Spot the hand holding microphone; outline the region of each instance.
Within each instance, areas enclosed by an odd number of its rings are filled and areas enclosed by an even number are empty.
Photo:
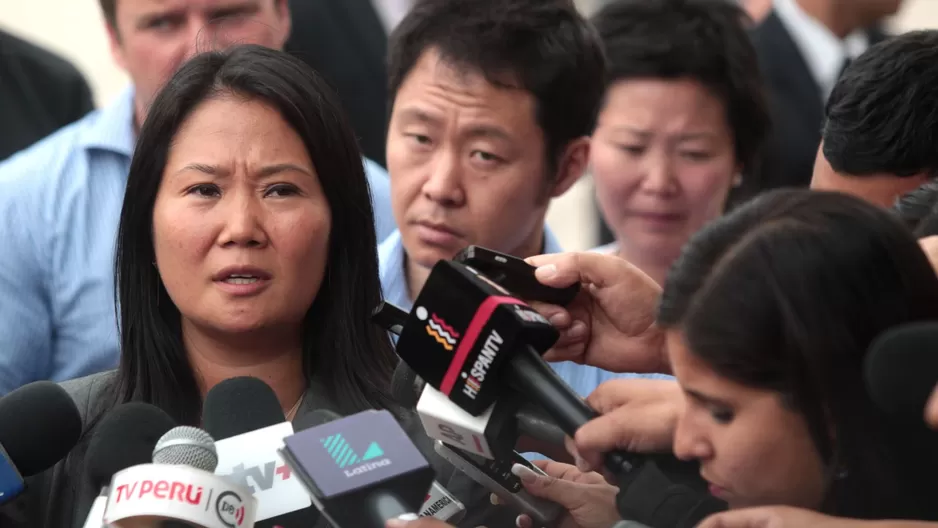
[[[670,367],[664,352],[664,334],[654,323],[657,303],[661,293],[661,287],[639,269],[620,257],[591,253],[563,253],[530,257],[525,262],[537,267],[535,275],[543,285],[560,288],[581,283],[580,294],[567,307],[531,302],[560,332],[560,340],[543,356],[546,361],[569,361],[590,365],[614,372],[669,373]]]
[[[577,431],[570,446],[577,459],[577,466],[582,471],[602,471],[602,454],[615,449],[638,453],[666,453],[671,451],[677,421],[685,403],[680,387],[676,382],[667,380],[622,379],[604,382],[587,397],[587,403],[601,415],[588,422]]]

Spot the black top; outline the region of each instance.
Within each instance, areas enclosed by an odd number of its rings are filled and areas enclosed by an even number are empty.
[[[79,119],[94,108],[89,87],[85,79],[74,66],[62,58],[8,33],[0,31],[0,117],[0,160],[4,159],[52,133],[62,127]]]
[[[104,413],[101,408],[115,374],[114,370],[66,382],[62,384],[75,401],[86,427],[83,438],[67,457],[49,470],[27,480],[27,491],[15,500],[0,507],[0,528],[82,528],[94,500],[100,491],[92,486],[90,477],[83,468],[91,431],[87,429],[89,422],[93,425],[96,417]],[[487,490],[459,472],[435,453],[431,439],[425,434],[421,423],[415,414],[410,414],[399,422],[437,472],[436,480],[466,506],[466,515],[458,527],[465,528],[483,526],[490,528],[514,528],[517,513],[506,507],[491,506]],[[318,409],[327,409],[346,416],[361,410],[337,404],[325,394],[320,385],[314,383],[307,392],[294,420],[307,415]],[[330,528],[329,522],[321,518],[314,528]]]

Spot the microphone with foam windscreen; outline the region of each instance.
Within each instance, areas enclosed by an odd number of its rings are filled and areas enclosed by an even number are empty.
[[[111,479],[118,472],[137,465],[150,463],[153,450],[157,442],[163,435],[174,427],[175,423],[170,416],[160,409],[152,405],[139,402],[130,402],[118,406],[106,414],[96,426],[91,436],[85,459],[85,469],[94,488],[102,491],[95,500],[85,522],[84,528],[100,528],[103,523]]]
[[[165,433],[157,442],[152,455],[153,463],[134,466],[116,473],[111,482],[111,489],[104,518],[105,523],[116,528],[236,528],[253,526],[258,503],[249,490],[213,473],[218,460],[213,439],[204,430],[187,426],[178,426]]]
[[[305,528],[314,525],[319,517],[305,489],[279,454],[284,438],[294,433],[294,426],[285,419],[280,403],[272,389],[260,379],[249,377],[238,377],[222,381],[208,392],[203,403],[203,420],[205,429],[214,439],[219,458],[216,474],[226,476],[234,482],[251,490],[258,501],[257,527]]]
[[[434,478],[434,470],[390,412],[385,411],[366,411],[332,421],[330,413],[319,413],[325,423],[310,428],[286,438],[282,454],[303,482],[318,509],[334,526],[348,528],[383,528],[387,520],[395,518],[406,520],[415,520]]]
[[[77,443],[82,433],[82,420],[75,403],[65,390],[57,384],[49,381],[38,381],[23,386],[9,393],[0,400],[0,505],[10,501],[24,491],[26,478],[44,471],[63,459]]]
[[[432,517],[451,524],[457,524],[464,518],[466,511],[465,506],[452,494],[444,487],[436,481],[433,481],[423,504],[419,510],[420,517]],[[342,419],[340,415],[326,409],[320,409],[298,419],[295,423],[295,430],[298,432],[336,420]]]
[[[873,341],[864,362],[864,374],[868,393],[875,404],[884,411],[911,422],[922,423],[925,406],[932,392],[938,384],[938,322],[919,322],[896,327],[885,332]]]

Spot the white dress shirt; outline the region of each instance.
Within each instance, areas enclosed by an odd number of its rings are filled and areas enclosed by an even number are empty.
[[[371,0],[374,7],[382,23],[389,34],[407,14],[413,4],[413,0]]]
[[[838,38],[826,26],[806,13],[795,0],[774,0],[774,9],[804,58],[813,77],[820,88],[822,100],[826,101],[842,70],[845,60],[854,59],[863,53],[870,45],[868,35],[861,29],[856,30],[843,39]]]

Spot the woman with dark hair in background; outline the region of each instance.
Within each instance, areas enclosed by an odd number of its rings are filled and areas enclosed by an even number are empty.
[[[616,0],[603,7],[592,19],[604,44],[608,73],[605,97],[591,141],[590,164],[602,215],[614,234],[616,241],[597,250],[618,254],[647,273],[660,284],[685,243],[696,231],[723,213],[732,192],[740,193],[745,178],[756,177],[769,129],[769,117],[757,56],[747,33],[747,14],[732,0]]]
[[[680,387],[666,381],[617,380],[600,387],[588,400],[602,412],[609,413],[578,430],[575,441],[583,469],[598,467],[598,452],[628,445],[652,452],[671,447],[680,458],[698,460],[712,493],[734,508],[765,505],[787,505],[857,519],[938,519],[930,482],[938,469],[932,438],[923,425],[889,417],[873,404],[864,386],[863,367],[869,345],[885,330],[906,323],[938,319],[938,279],[912,234],[892,214],[848,195],[797,190],[767,193],[705,228],[691,239],[673,268],[661,294],[655,328],[663,334],[663,345],[649,345],[643,355],[661,349]],[[640,334],[623,326],[616,329],[597,318],[592,323],[593,341],[607,347],[633,340]],[[555,274],[570,274],[570,256],[532,258],[537,266],[553,265]],[[599,287],[590,290],[591,313],[612,313],[602,307],[612,302]],[[595,277],[600,258],[590,256],[592,272],[582,265],[579,274],[612,286],[613,276]],[[577,520],[598,516],[582,505],[576,513]],[[544,489],[544,477],[535,477],[528,490]],[[585,478],[572,467],[563,478],[573,481]],[[579,495],[567,488],[571,504],[591,491],[585,488]],[[571,305],[569,316],[580,319],[581,307]],[[610,407],[611,399],[621,408],[630,407],[627,416]],[[613,507],[607,502],[595,501],[593,509]]]
[[[307,66],[286,54],[256,46],[242,46],[228,52],[200,54],[179,70],[157,97],[143,126],[130,170],[118,235],[116,277],[122,349],[119,369],[63,383],[78,404],[85,424],[84,438],[66,459],[31,482],[23,524],[32,528],[81,526],[95,495],[83,465],[89,437],[102,415],[122,402],[147,402],[167,412],[178,424],[199,426],[203,396],[217,383],[236,376],[256,376],[272,387],[289,421],[321,408],[347,414],[374,408],[392,409],[437,470],[437,480],[446,485],[453,468],[432,455],[432,446],[415,418],[396,407],[390,396],[390,379],[397,360],[387,333],[369,320],[380,298],[376,245],[369,191],[356,141],[335,93]],[[465,519],[474,526],[491,509],[476,507]],[[485,490],[467,485],[477,498],[486,499]],[[449,490],[458,496],[462,490],[450,481]],[[470,507],[472,497],[459,497]]]

